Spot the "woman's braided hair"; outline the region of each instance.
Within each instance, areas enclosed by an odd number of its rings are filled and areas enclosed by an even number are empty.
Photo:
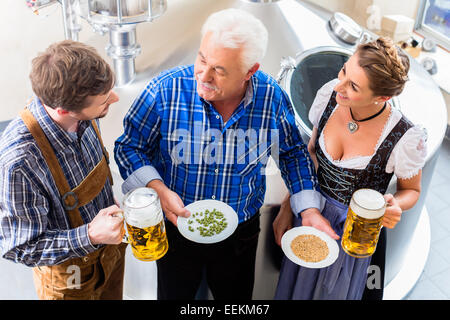
[[[355,52],[358,56],[359,60],[359,65],[364,69],[369,81],[369,86],[375,96],[395,96],[401,93],[408,78],[408,73],[410,65],[408,56],[402,50],[396,46],[390,38],[385,37],[381,37],[376,40],[371,42],[359,45]]]

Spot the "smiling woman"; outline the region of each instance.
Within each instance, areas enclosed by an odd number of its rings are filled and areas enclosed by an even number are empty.
[[[320,215],[303,214],[293,221],[287,197],[274,224],[275,233],[277,240],[293,225],[312,226],[333,235],[342,236],[347,209],[352,195],[356,190],[363,188],[375,189],[383,194],[388,206],[382,221],[383,225],[388,228],[394,228],[400,220],[402,212],[413,207],[418,200],[421,189],[421,169],[425,163],[426,151],[426,134],[422,128],[413,124],[398,110],[392,107],[389,100],[401,92],[408,78],[409,60],[389,39],[381,38],[375,41],[360,45],[340,71],[337,79],[328,82],[318,91],[309,113],[309,118],[314,127],[308,149],[315,163],[322,193],[327,202]],[[277,299],[361,299],[364,291],[367,277],[366,271],[371,262],[377,264],[384,273],[384,241],[385,235],[382,228],[376,259],[350,257],[341,249],[336,263],[319,271],[299,268],[286,260],[282,267],[276,295]],[[397,192],[393,195],[386,192],[393,173],[397,178]],[[303,286],[295,286],[296,281]]]

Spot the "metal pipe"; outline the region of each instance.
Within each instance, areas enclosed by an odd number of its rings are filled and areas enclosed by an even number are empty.
[[[109,32],[110,37],[109,42],[106,48],[107,54],[112,58],[116,76],[116,87],[124,86],[129,83],[134,79],[135,73],[135,65],[134,60],[141,51],[141,47],[136,41],[136,24],[147,21],[151,21],[164,13],[166,9],[166,0],[159,0],[159,8],[154,0],[114,0],[102,1],[80,0],[64,0],[67,7],[71,1],[75,3],[80,3],[78,9],[80,16],[86,19],[92,26],[95,32],[102,34]],[[65,25],[69,26],[69,20],[67,17]],[[152,8],[154,3],[157,8]],[[144,8],[147,3],[148,8]],[[67,27],[68,32],[71,30]]]
[[[121,0],[116,0],[116,1],[117,14],[118,24],[122,24],[122,5]]]
[[[152,0],[148,0],[148,8],[149,16],[152,17],[153,17],[152,6]]]
[[[78,22],[78,17],[75,11],[73,6],[79,2],[76,0],[62,0],[61,2],[63,14],[63,23],[64,27],[65,39],[69,39],[71,40],[78,41],[78,34],[81,30],[81,26]]]
[[[91,21],[91,1],[87,1],[87,20],[90,21]]]
[[[141,47],[136,41],[136,24],[127,25],[111,26],[109,31],[110,37],[110,42],[106,48],[107,53],[113,60],[114,69],[116,74],[116,86],[119,87],[123,86],[129,83],[134,79],[135,73],[135,64],[134,60],[141,51]]]

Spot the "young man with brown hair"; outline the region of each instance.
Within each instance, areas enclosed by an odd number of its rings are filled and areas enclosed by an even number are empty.
[[[9,125],[5,130],[0,141],[0,251],[3,258],[32,267],[37,294],[40,299],[122,299],[125,245],[121,244],[123,233],[123,218],[114,215],[120,210],[115,204],[111,185],[112,181],[108,163],[108,155],[103,145],[99,132],[97,119],[105,116],[110,105],[118,101],[118,97],[112,89],[114,84],[114,75],[110,67],[93,48],[82,43],[66,40],[52,45],[33,60],[30,78],[35,97]]]

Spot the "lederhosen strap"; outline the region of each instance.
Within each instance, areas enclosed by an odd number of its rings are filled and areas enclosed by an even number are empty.
[[[28,129],[33,136],[37,144],[43,155],[56,184],[64,206],[70,221],[71,227],[75,228],[84,224],[80,213],[78,209],[93,200],[100,192],[103,188],[109,176],[111,185],[113,183],[111,174],[108,163],[109,163],[108,155],[104,147],[97,125],[93,119],[91,122],[99,140],[103,151],[103,156],[101,160],[76,188],[71,189],[67,180],[47,137],[29,109],[26,108],[19,113]]]

